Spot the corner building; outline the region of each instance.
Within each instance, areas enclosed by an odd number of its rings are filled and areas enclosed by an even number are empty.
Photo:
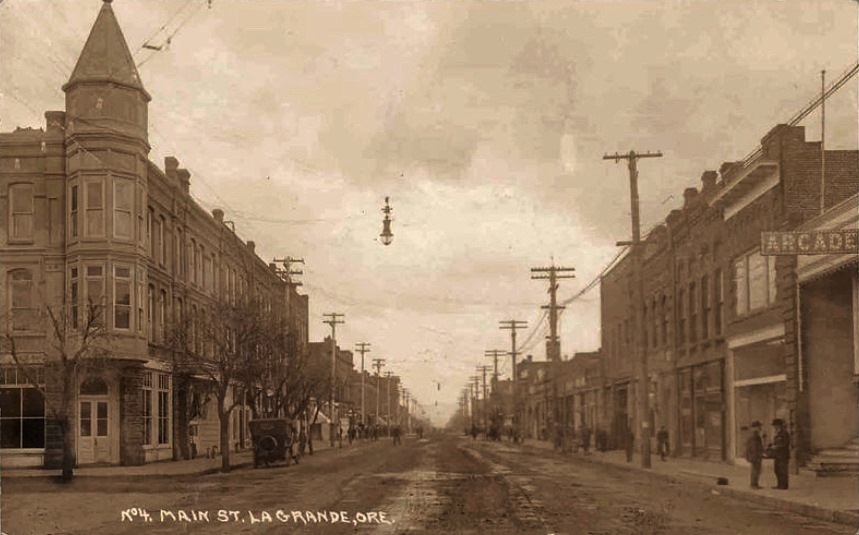
[[[213,403],[193,370],[175,370],[166,344],[172,325],[203,315],[216,299],[234,299],[243,295],[266,296],[266,305],[289,311],[289,327],[299,347],[307,343],[307,297],[299,295],[254,253],[254,242],[243,243],[224,223],[222,211],[205,212],[189,195],[190,173],[169,156],[162,171],[148,159],[148,102],[152,99],[143,86],[109,0],[104,1],[70,78],[62,88],[66,96],[65,111],[47,111],[45,129],[22,128],[0,135],[0,186],[3,216],[0,231],[0,282],[3,286],[4,336],[10,332],[30,373],[13,364],[8,354],[1,355],[2,457],[4,466],[58,466],[63,440],[47,406],[61,394],[61,385],[51,384],[52,332],[45,310],[62,310],[75,327],[89,302],[99,306],[110,353],[95,366],[81,367],[71,414],[77,464],[100,463],[132,465],[163,459],[185,459],[217,446],[218,425]],[[250,410],[244,406],[234,411],[230,434],[237,449],[248,445],[245,423]],[[43,381],[47,400],[27,381],[27,376]]]

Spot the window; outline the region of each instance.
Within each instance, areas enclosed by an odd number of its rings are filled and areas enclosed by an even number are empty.
[[[738,316],[770,305],[774,303],[776,295],[775,257],[769,256],[762,256],[758,251],[739,257],[734,264],[734,270],[737,289],[736,313]]]
[[[201,288],[208,291],[211,281],[210,272],[211,266],[211,262],[210,258],[206,255],[204,247],[200,246],[200,251],[202,263],[201,278]]]
[[[91,308],[93,323],[95,325],[103,325],[104,289],[104,278],[103,267],[99,265],[89,265],[86,269],[86,297],[89,311]]]
[[[159,261],[161,265],[165,265],[167,261],[167,249],[168,245],[165,239],[165,231],[166,221],[163,215],[159,219],[157,227],[157,233],[159,248]]]
[[[79,300],[80,296],[79,283],[79,271],[76,265],[70,268],[70,285],[69,289],[70,293],[70,308],[71,324],[73,328],[77,329],[79,326]]]
[[[132,180],[117,178],[114,179],[114,237],[131,240],[133,237],[132,222],[133,198],[134,192]]]
[[[698,306],[696,298],[697,296],[695,283],[694,282],[689,285],[689,302],[688,306],[689,316],[689,342],[694,343],[697,339]]]
[[[686,343],[686,311],[685,292],[681,289],[678,293],[677,304],[678,302],[679,322],[677,328],[677,334],[678,344],[682,345]]]
[[[143,333],[145,329],[144,325],[145,315],[144,307],[145,302],[145,290],[146,288],[144,279],[144,275],[138,267],[137,274],[136,294],[135,299],[137,308],[136,323],[136,332]]]
[[[0,449],[28,449],[45,447],[45,404],[43,395],[33,383],[44,386],[44,369],[34,367],[22,369],[13,366],[0,368]]]
[[[127,330],[131,328],[131,312],[132,308],[131,297],[131,289],[132,285],[131,276],[131,271],[129,267],[114,266],[114,328],[117,329]]]
[[[33,238],[33,213],[34,209],[33,200],[33,188],[32,184],[16,184],[9,187],[9,212],[10,216],[9,231],[9,237],[10,241],[31,241]]]
[[[99,237],[104,236],[104,202],[103,181],[92,181],[85,184],[85,223],[86,235],[92,237]]]
[[[166,340],[166,334],[167,320],[166,316],[167,300],[167,293],[164,289],[160,290],[159,309],[159,315],[158,319],[159,325],[159,340],[163,342]]]
[[[649,326],[648,326],[650,315],[649,317],[648,310],[646,303],[642,308],[642,327],[639,332],[639,336],[643,336],[643,340],[641,340],[641,347],[646,350],[649,346],[650,339],[648,335],[649,333]]]
[[[149,332],[148,339],[150,343],[155,341],[156,326],[155,305],[156,294],[154,286],[150,284],[148,287],[148,308]]]
[[[661,313],[661,335],[660,339],[663,346],[668,344],[668,340],[667,336],[668,332],[668,316],[667,297],[663,295],[661,299],[661,303],[660,307]]]
[[[34,330],[36,326],[37,311],[35,307],[33,279],[32,272],[27,269],[16,269],[8,272],[9,280],[10,310],[13,330],[18,331],[25,331]]]
[[[203,259],[204,255],[203,253],[204,249],[202,245],[198,245],[200,246],[195,246],[195,275],[194,282],[202,288],[204,283],[203,276]]]
[[[143,376],[142,395],[143,445],[152,445],[152,419],[153,415],[152,404],[152,372],[145,372]]]
[[[196,242],[192,237],[188,247],[189,273],[188,272],[190,282],[196,283],[198,279],[197,280],[196,261],[196,249],[197,247]]]
[[[713,290],[714,296],[714,300],[716,308],[714,316],[714,334],[718,336],[722,335],[723,317],[723,279],[721,270],[717,269],[714,273],[714,285]]]
[[[183,257],[182,230],[177,228],[174,235],[175,237],[174,249],[175,253],[174,264],[174,273],[177,277],[181,278],[183,274],[183,267],[182,262]]]
[[[70,218],[69,222],[70,236],[75,239],[78,235],[79,217],[79,190],[78,185],[75,184],[70,187],[69,200],[69,208]]]
[[[155,259],[154,251],[153,230],[154,209],[149,206],[147,213],[147,237],[148,251],[150,258]]]
[[[144,188],[139,183],[136,187],[137,195],[136,213],[137,225],[137,243],[145,247],[146,229],[144,218],[147,208],[147,199]]]
[[[169,443],[170,415],[170,376],[166,374],[158,374],[158,389],[157,393],[158,409],[158,445]]]
[[[154,218],[153,221],[152,240],[150,253],[152,260],[157,262],[163,266],[164,258],[162,255],[164,245],[163,244],[163,227],[161,218]]]

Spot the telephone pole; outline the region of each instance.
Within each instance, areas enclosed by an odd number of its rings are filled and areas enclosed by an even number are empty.
[[[643,261],[640,232],[638,180],[637,160],[643,158],[657,158],[662,157],[662,153],[658,151],[653,153],[648,152],[640,154],[631,150],[626,154],[605,155],[602,160],[614,160],[616,164],[621,160],[627,160],[629,173],[631,197],[632,242],[618,242],[618,245],[631,245],[631,253],[636,282],[636,295],[632,300],[635,308],[634,313],[635,330],[634,335],[634,345],[639,366],[639,392],[637,398],[641,460],[641,467],[651,468],[650,430],[649,421],[649,406],[650,384],[646,349],[643,345],[644,338],[643,333],[644,328],[642,315],[644,306]]]
[[[472,383],[470,386],[472,386],[472,411],[473,413],[472,418],[472,422],[475,427],[477,427],[479,416],[478,402],[479,400],[479,394],[478,390],[480,377],[476,376],[469,376]]]
[[[364,359],[365,353],[370,352],[370,343],[361,342],[356,344],[356,351],[361,354],[361,423],[366,425],[365,396],[365,376]]]
[[[485,357],[493,357],[493,381],[492,386],[494,392],[499,375],[498,370],[498,360],[499,356],[504,355],[506,352],[502,350],[485,350]]]
[[[490,367],[486,365],[482,365],[477,367],[478,372],[482,373],[483,391],[483,419],[484,429],[488,431],[489,426],[488,423],[488,406],[487,383],[487,378],[486,374]]]
[[[511,372],[512,376],[513,396],[513,414],[511,415],[513,422],[514,434],[519,436],[521,423],[521,418],[519,413],[518,384],[517,357],[518,353],[516,345],[516,335],[517,329],[522,329],[527,328],[527,321],[511,319],[509,320],[503,320],[499,322],[501,330],[511,330],[511,351],[509,352],[512,362],[512,368]]]
[[[575,268],[558,267],[553,264],[549,267],[531,268],[532,280],[549,280],[550,305],[540,307],[549,311],[549,318],[550,334],[548,338],[546,354],[548,359],[552,364],[553,371],[552,375],[554,415],[555,423],[561,436],[555,438],[562,438],[566,423],[558,391],[558,382],[560,378],[561,369],[560,365],[561,359],[561,352],[557,326],[558,320],[558,311],[566,308],[557,304],[556,292],[559,286],[558,279],[573,279]]]
[[[390,371],[386,371],[385,376],[386,376],[387,400],[387,407],[386,418],[388,425],[389,430],[392,426],[391,419],[391,399],[390,392],[392,372]]]
[[[376,369],[377,384],[376,399],[375,424],[378,425],[379,419],[379,410],[380,388],[381,369],[384,364],[385,359],[379,358],[375,358],[373,361],[373,365]]]
[[[331,340],[332,344],[331,357],[331,375],[329,399],[330,407],[330,415],[332,422],[331,428],[330,445],[332,448],[334,445],[334,424],[335,420],[334,397],[336,370],[336,325],[346,323],[341,319],[345,315],[341,313],[327,313],[322,316],[328,318],[322,321],[331,327]],[[338,433],[338,439],[342,440],[340,437],[339,428],[340,424],[338,415],[336,422]]]

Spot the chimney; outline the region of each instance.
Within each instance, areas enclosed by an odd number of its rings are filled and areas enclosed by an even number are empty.
[[[183,169],[179,168],[181,169],[176,169],[176,175],[178,179],[183,192],[187,195],[191,194],[190,193],[190,173],[187,169]]]
[[[172,181],[176,181],[176,172],[178,168],[179,164],[178,160],[172,156],[166,156],[164,162],[165,175]]]
[[[718,176],[718,172],[710,170],[703,173],[701,179],[703,185],[702,187],[702,191],[710,189],[715,186]]]
[[[214,208],[211,213],[214,219],[219,222],[222,223],[224,222],[224,211],[218,208]]]
[[[698,192],[696,188],[691,187],[684,190],[684,209],[688,208],[693,201],[697,196]]]
[[[247,247],[253,254],[255,251],[255,243],[256,242],[248,240],[250,241],[247,241]]]
[[[268,265],[269,269],[273,272],[275,272],[277,271],[277,267],[276,263],[270,262]]]
[[[44,113],[46,120],[46,128],[47,132],[53,132],[62,130],[65,128],[66,114],[62,111],[48,111]]]

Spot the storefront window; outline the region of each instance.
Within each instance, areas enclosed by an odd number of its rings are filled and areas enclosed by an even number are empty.
[[[34,384],[44,385],[44,371],[39,368],[29,368],[25,371],[16,367],[0,367],[0,448],[11,449],[45,448],[45,405],[43,395]]]

